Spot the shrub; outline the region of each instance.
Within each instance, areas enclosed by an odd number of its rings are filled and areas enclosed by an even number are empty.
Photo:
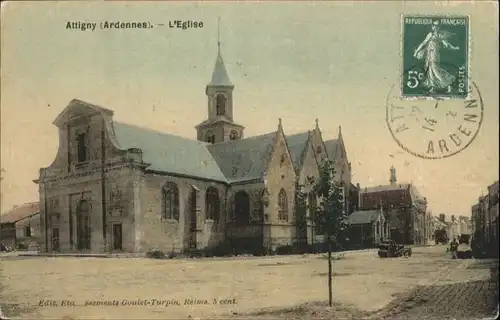
[[[178,255],[179,254],[173,251],[171,252],[167,255],[168,260],[169,259],[173,259],[177,257]]]
[[[28,245],[25,243],[20,243],[18,244],[17,245],[17,250],[26,250],[28,249]]]
[[[205,249],[206,255],[207,256],[213,256],[217,257],[232,256],[233,254],[233,249],[231,245],[226,242],[218,244],[216,246],[209,248]]]
[[[167,257],[167,255],[163,252],[159,250],[153,249],[146,253],[146,255],[148,258],[157,259],[166,259]]]
[[[293,254],[293,246],[289,245],[284,245],[276,248],[276,254],[279,255],[288,255]]]

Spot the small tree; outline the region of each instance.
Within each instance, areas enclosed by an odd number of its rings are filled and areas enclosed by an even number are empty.
[[[330,308],[332,305],[332,259],[331,255],[332,251],[332,240],[337,242],[341,241],[340,236],[345,234],[347,227],[347,215],[344,210],[343,197],[341,191],[341,184],[334,181],[335,173],[333,161],[326,160],[320,167],[319,177],[316,182],[314,188],[314,192],[318,197],[318,202],[315,208],[313,217],[315,224],[319,224],[324,232],[328,248],[328,276],[329,302]]]
[[[307,195],[303,191],[303,186],[298,183],[298,181],[296,182],[295,203],[295,213],[297,228],[297,232],[300,244],[304,239],[307,239],[307,218],[306,220],[307,212],[307,208],[306,199]],[[306,243],[307,245],[307,240]]]

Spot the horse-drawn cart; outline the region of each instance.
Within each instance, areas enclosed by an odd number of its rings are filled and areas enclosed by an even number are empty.
[[[406,257],[410,257],[412,255],[412,251],[411,248],[405,247],[404,245],[400,245],[391,240],[388,241],[384,241],[379,245],[378,256],[381,258],[402,257],[402,256]]]

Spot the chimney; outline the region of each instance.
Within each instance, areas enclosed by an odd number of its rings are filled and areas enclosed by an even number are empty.
[[[390,181],[389,179],[390,185],[396,185],[397,180],[396,175],[396,170],[393,165],[392,167],[391,165],[390,172]]]
[[[443,214],[439,214],[439,220],[444,223],[445,221],[445,215]]]
[[[357,205],[358,209],[361,209],[362,205],[362,201],[361,192],[360,184],[358,183],[356,184],[357,190],[358,201]]]

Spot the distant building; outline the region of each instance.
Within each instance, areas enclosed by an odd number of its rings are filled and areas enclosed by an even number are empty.
[[[437,239],[436,240],[436,235],[437,231],[442,230],[448,231],[447,230],[447,225],[445,222],[445,216],[446,215],[442,214],[438,216],[440,217],[432,216],[431,219],[430,225],[431,231],[430,229],[431,235],[431,241],[435,242]]]
[[[473,236],[477,241],[477,243],[483,243],[488,255],[491,257],[498,257],[498,228],[499,194],[499,181],[497,181],[488,186],[488,194],[480,196],[477,203],[473,205],[471,209],[472,217],[472,232]]]
[[[424,244],[426,241],[426,235],[425,228],[428,226],[426,213],[427,209],[427,202],[426,198],[421,196],[416,188],[413,184],[397,184],[396,171],[394,167],[390,168],[390,184],[361,189],[361,210],[369,210],[377,209],[380,203],[386,212],[387,210],[390,232],[390,238],[399,243],[410,244]]]
[[[433,218],[431,212],[427,211],[425,215],[425,219],[424,238],[424,243],[426,244],[430,244],[432,241],[433,243],[434,235],[434,234],[432,226],[433,226],[432,219]]]
[[[363,210],[355,211],[348,217],[349,229],[349,235],[350,243],[356,246],[364,247],[368,247],[379,243],[383,240],[389,239],[389,225],[382,208],[374,210]]]
[[[459,230],[459,225],[454,215],[452,215],[450,221],[446,222],[447,226],[447,234],[449,239],[451,240],[455,239],[458,240],[458,236],[460,235]]]
[[[471,235],[472,231],[472,225],[471,218],[466,216],[459,216],[457,221],[458,223],[458,233],[461,235]]]
[[[489,227],[489,237],[494,241],[498,241],[498,227],[499,205],[499,181],[497,181],[489,186],[488,187],[488,221],[486,222]]]
[[[471,226],[472,228],[471,233],[472,237],[474,237],[475,231],[483,229],[483,219],[481,218],[480,211],[480,207],[479,203],[472,205],[471,212]]]
[[[440,214],[439,216],[439,220],[444,223],[446,221],[446,217],[445,214]]]
[[[485,196],[481,196],[479,199],[479,216],[481,220],[482,225],[482,229],[481,231],[484,235],[486,241],[489,241],[489,234],[490,234],[489,230],[489,226],[488,222],[489,218],[489,199],[487,195]]]
[[[22,246],[26,248],[37,248],[40,240],[40,211],[38,202],[31,202],[19,206],[15,206],[11,209],[0,216],[0,239],[4,244],[14,248]]]

